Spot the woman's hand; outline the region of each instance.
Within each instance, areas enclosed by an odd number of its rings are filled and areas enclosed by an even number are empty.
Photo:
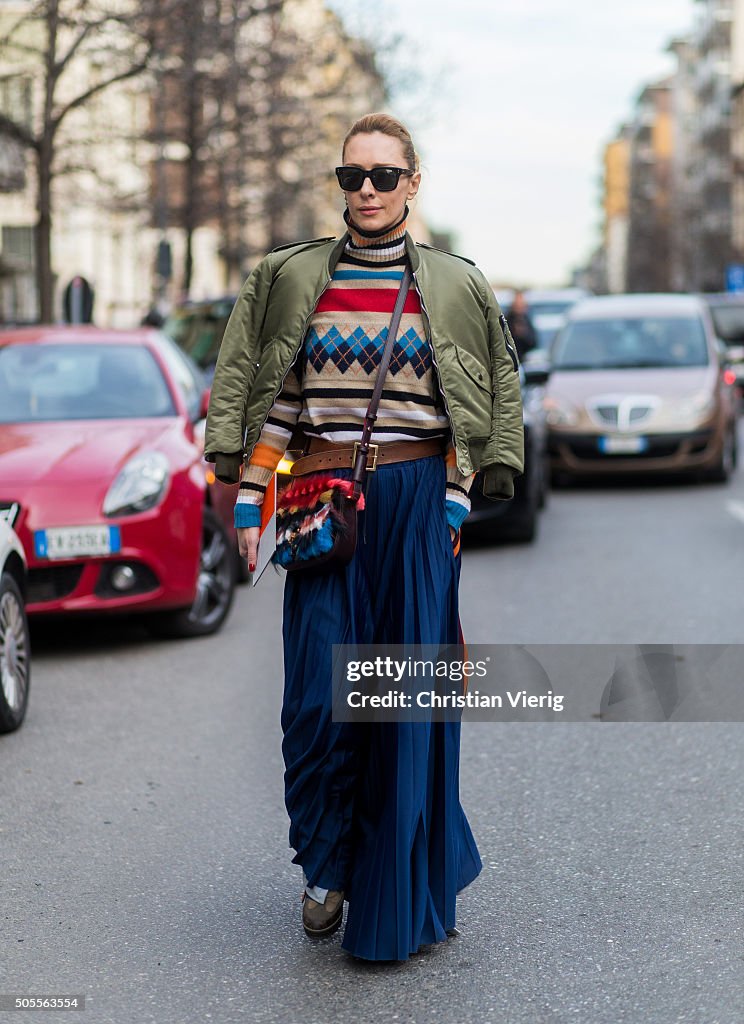
[[[449,529],[452,542],[454,543],[455,539],[457,535],[457,532],[452,525],[449,525]]]
[[[237,528],[238,544],[240,556],[247,559],[249,571],[254,572],[256,564],[258,543],[260,534],[260,527],[248,527],[246,528]]]

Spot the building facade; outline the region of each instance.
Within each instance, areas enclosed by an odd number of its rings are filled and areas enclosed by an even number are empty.
[[[627,267],[630,191],[630,134],[628,126],[623,126],[615,138],[604,149],[604,179],[603,200],[604,234],[603,242],[605,271],[605,290],[614,294],[625,292],[627,287]]]
[[[699,206],[693,225],[693,267],[690,285],[693,290],[716,291],[725,288],[726,268],[732,260],[732,187],[733,171],[732,148],[732,88],[731,63],[733,0],[697,0],[697,21],[693,35],[696,64],[695,92],[696,96],[695,125],[693,144],[696,156],[690,182],[692,194],[696,196]]]
[[[671,83],[665,80],[645,87],[639,95],[633,120],[629,126],[629,182],[626,290],[632,292],[665,292],[671,288],[671,264],[670,195],[672,152],[672,130]]]
[[[744,0],[696,0],[693,25],[688,35],[672,40],[667,49],[676,61],[672,75],[641,90],[627,131],[629,174],[625,281],[622,275],[623,220],[616,201],[617,167],[622,149],[618,138],[605,151],[604,235],[603,244],[608,270],[607,288],[614,291],[622,285],[629,291],[718,291],[725,288],[730,263],[744,263]]]
[[[174,93],[165,96],[166,117],[157,129],[160,78],[154,69],[111,86],[68,114],[59,132],[53,182],[51,255],[54,289],[54,320],[62,319],[64,289],[74,276],[86,277],[95,292],[93,320],[103,326],[135,326],[156,302],[164,310],[177,301],[234,294],[256,261],[275,243],[341,231],[343,198],[332,172],[340,157],[340,142],[353,120],[372,109],[385,109],[385,86],[368,46],[348,34],[339,19],[321,0],[287,0],[279,15],[241,26],[232,52],[198,64],[208,83],[197,103],[197,119],[217,127],[203,136],[191,163],[182,128],[167,107],[187,93],[187,78],[174,81]],[[38,176],[34,150],[7,136],[0,139],[0,323],[34,322],[39,315],[35,277]],[[43,74],[29,63],[29,54],[4,47],[0,59],[0,112],[38,132],[43,101]],[[302,74],[290,74],[280,65],[271,88],[254,73],[249,97],[240,94],[240,82],[250,80],[240,60],[258,67],[272,31],[277,37],[277,54],[292,41],[294,66],[304,67]],[[58,101],[67,102],[107,72],[93,49],[80,48],[65,74]],[[35,6],[29,0],[5,0],[0,6],[0,34]],[[225,89],[208,80],[226,72],[232,70]],[[196,196],[195,209],[186,217],[187,198]],[[183,288],[186,264],[190,265],[188,293]]]
[[[699,103],[697,88],[698,50],[694,39],[690,36],[674,39],[667,49],[675,58],[676,68],[671,78],[672,98],[672,152],[670,210],[670,283],[671,291],[680,292],[694,289],[702,271],[702,260],[700,249],[702,206],[701,197],[697,190],[701,155],[698,125]]]
[[[744,0],[734,0],[732,24],[731,71],[731,140],[732,162],[732,258],[735,263],[744,265]]]

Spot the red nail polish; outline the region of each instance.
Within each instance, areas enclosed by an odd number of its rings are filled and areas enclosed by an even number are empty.
[[[249,571],[251,572],[255,571],[255,563],[249,563]]]

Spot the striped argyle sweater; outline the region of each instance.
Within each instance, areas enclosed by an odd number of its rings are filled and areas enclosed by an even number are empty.
[[[250,458],[244,465],[234,515],[235,527],[258,526],[265,492],[298,424],[307,435],[350,444],[361,436],[365,413],[372,394],[392,311],[407,258],[405,247],[406,218],[385,234],[361,232],[348,221],[349,239],[332,278],[309,321],[305,340],[263,427]],[[449,425],[430,348],[425,335],[419,295],[413,287],[409,290],[379,405],[371,441],[378,443],[419,440],[442,436],[445,440],[447,522],[457,531],[470,510],[469,492],[475,474],[464,476],[458,471]]]

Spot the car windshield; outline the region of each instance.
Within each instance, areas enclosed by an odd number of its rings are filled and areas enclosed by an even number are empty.
[[[545,328],[537,324],[535,326],[537,338],[537,348],[548,350],[558,332],[559,328],[555,327],[551,328]]]
[[[575,303],[572,301],[561,300],[563,301],[547,301],[543,302],[539,301],[530,302],[528,308],[528,313],[531,317],[552,316],[565,315]]]
[[[21,343],[0,347],[0,423],[44,421],[174,416],[176,412],[168,386],[155,358],[147,348],[133,345],[57,343]]]
[[[723,305],[711,307],[711,312],[716,332],[719,337],[726,342],[739,344],[744,342],[744,302],[740,305]]]
[[[215,364],[226,325],[234,304],[231,300],[219,300],[208,305],[194,308],[184,308],[177,310],[168,317],[163,325],[162,331],[171,338],[204,370],[210,370]]]
[[[634,317],[575,321],[567,325],[556,339],[552,352],[552,364],[557,369],[585,369],[687,367],[708,365],[709,359],[704,330],[701,320],[695,317]]]

